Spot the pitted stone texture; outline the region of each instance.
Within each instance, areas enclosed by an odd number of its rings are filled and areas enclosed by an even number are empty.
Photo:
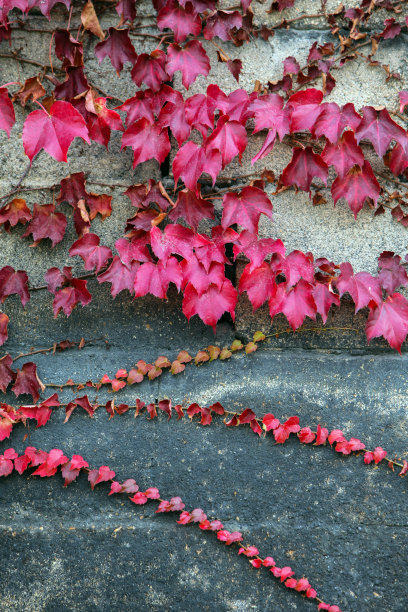
[[[293,6],[282,11],[274,10],[270,11],[275,0],[254,0],[251,4],[251,8],[254,13],[254,23],[259,26],[266,25],[267,27],[278,26],[284,20],[288,20],[297,19],[290,26],[295,30],[320,29],[325,30],[329,29],[327,21],[322,14],[322,5],[320,0],[295,0]],[[404,13],[391,13],[383,9],[379,10],[377,9],[372,14],[368,22],[360,26],[360,31],[373,30],[380,33],[384,28],[384,20],[392,16],[404,26]],[[354,0],[345,0],[341,3],[337,0],[328,0],[325,6],[327,14],[334,13],[340,4],[346,9],[354,8],[358,8],[361,3]],[[230,7],[231,3],[227,0],[221,0],[220,6],[226,9]],[[349,26],[350,20],[343,20],[344,25]],[[299,18],[305,15],[310,15],[311,17],[300,19]]]
[[[221,519],[230,531],[242,529],[246,542],[256,545],[264,556],[271,555],[280,566],[290,565],[298,576],[306,575],[321,597],[346,609],[377,612],[378,608],[392,612],[405,612],[404,565],[391,560],[405,555],[406,539],[405,505],[406,482],[382,466],[364,466],[362,457],[340,457],[329,447],[302,446],[294,439],[280,447],[270,438],[258,438],[247,426],[228,428],[217,418],[209,428],[188,420],[134,418],[131,412],[110,420],[102,407],[93,418],[76,411],[65,425],[63,410],[57,408],[46,427],[30,430],[29,444],[43,449],[60,448],[67,454],[81,453],[92,466],[109,465],[120,481],[134,476],[141,489],[156,485],[165,499],[180,494],[189,509],[200,506],[209,516]],[[80,610],[84,597],[97,610],[165,610],[195,612],[198,603],[205,610],[291,610],[307,612],[315,605],[275,582],[267,571],[255,571],[229,547],[219,544],[213,534],[175,524],[175,516],[155,515],[151,505],[139,509],[121,496],[107,497],[109,487],[102,483],[91,493],[84,477],[63,490],[61,478],[40,479],[15,476],[5,478],[0,489],[1,524],[4,564],[0,593],[7,611],[58,608]],[[205,406],[220,400],[226,409],[240,411],[249,406],[260,416],[271,411],[281,420],[298,413],[302,425],[342,428],[347,436],[359,437],[371,448],[380,444],[392,453],[405,453],[406,429],[405,407],[406,383],[403,374],[407,359],[392,354],[356,356],[319,351],[269,350],[265,344],[253,355],[236,354],[230,361],[208,363],[173,378],[168,372],[155,381],[126,389],[115,401],[134,403],[136,396],[148,402],[167,397],[186,406],[193,400]],[[108,322],[109,352],[103,343],[52,356],[37,356],[43,381],[84,380],[128,366],[142,356],[149,360],[183,347],[191,351],[212,342],[230,344],[232,333],[226,329],[213,341],[201,323],[194,323],[194,332],[183,319],[169,312],[168,321],[150,299],[141,306],[118,299],[110,305],[100,298],[96,310],[84,309],[83,316],[74,320],[76,332],[93,332],[98,319]],[[25,346],[56,331],[58,324],[39,319],[37,330],[18,328],[16,342]],[[20,453],[27,445],[24,428],[19,424],[13,432],[13,447]],[[40,295],[31,306],[30,318],[45,305]],[[103,388],[98,394],[99,403],[112,398]],[[72,398],[69,390],[60,398]]]

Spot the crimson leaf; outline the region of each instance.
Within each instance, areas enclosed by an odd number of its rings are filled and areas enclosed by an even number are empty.
[[[366,272],[361,272],[354,274],[353,269],[350,263],[344,263],[340,265],[341,275],[334,281],[341,297],[346,291],[350,294],[355,304],[355,312],[367,306],[374,308],[382,302],[382,294],[379,280]]]
[[[24,123],[22,138],[25,152],[31,162],[36,154],[43,149],[58,161],[67,161],[67,152],[74,138],[79,137],[89,144],[90,142],[87,128],[84,120],[82,116],[69,102],[61,101],[57,101],[53,103],[48,112],[42,109],[34,111],[28,115]]]
[[[147,119],[143,118],[130,126],[123,134],[121,148],[129,146],[133,149],[134,155],[133,167],[135,168],[138,164],[153,158],[157,160],[160,164],[163,163],[170,151],[170,143],[167,129],[162,127],[156,123],[151,124]]]
[[[392,139],[394,139],[405,148],[408,142],[405,130],[392,120],[387,110],[376,111],[373,107],[367,106],[362,109],[363,113],[363,117],[356,131],[357,142],[359,143],[361,139],[366,138],[372,143],[378,155],[382,157],[386,152]]]
[[[110,60],[118,75],[119,75],[123,68],[124,63],[127,61],[133,65],[136,61],[137,55],[129,37],[129,29],[117,29],[111,26],[108,31],[108,37],[96,45],[95,50],[95,54],[100,64],[105,57],[109,56]]]
[[[46,389],[37,374],[37,368],[36,364],[32,362],[28,362],[23,365],[21,369],[17,369],[16,379],[12,389],[16,396],[23,394],[28,394],[32,395],[33,401],[37,402],[39,398],[39,389]]]
[[[219,151],[221,155],[223,168],[230,163],[237,154],[241,155],[247,146],[247,135],[245,127],[237,121],[230,121],[228,115],[224,115],[219,118],[216,128],[207,140],[206,145],[207,152],[215,149]]]
[[[239,289],[240,293],[246,291],[250,300],[254,310],[258,308],[268,299],[274,296],[276,291],[275,275],[267,262],[263,262],[261,265],[255,268],[251,269],[250,265],[246,266],[241,276],[239,284]]]
[[[351,168],[344,177],[338,176],[333,183],[331,188],[334,204],[342,197],[346,200],[356,219],[358,213],[362,208],[367,198],[371,198],[376,205],[377,203],[381,188],[376,178],[368,161],[364,161],[363,167],[356,165]]]
[[[87,270],[91,270],[96,267],[96,272],[98,272],[105,266],[107,262],[112,256],[111,250],[105,246],[99,246],[100,238],[96,234],[88,233],[74,242],[69,250],[70,256],[78,255],[84,260],[84,268]]]
[[[210,62],[208,57],[200,42],[196,40],[191,40],[182,47],[176,43],[169,44],[167,54],[167,63],[166,70],[170,77],[177,71],[181,71],[182,75],[182,82],[186,90],[195,81],[198,75],[202,75],[207,76],[210,69]]]
[[[30,297],[28,286],[28,277],[26,272],[21,270],[16,272],[11,266],[6,266],[0,269],[0,301],[4,302],[9,295],[18,294],[23,306],[29,301]]]
[[[367,322],[366,329],[366,333],[368,341],[375,337],[382,336],[387,340],[391,347],[401,352],[401,347],[408,333],[408,300],[399,293],[394,293],[388,296],[384,302],[381,302],[379,306],[370,312]]]
[[[186,3],[185,8],[181,7],[176,0],[169,0],[159,12],[157,18],[157,25],[162,30],[166,28],[170,29],[174,34],[174,39],[176,43],[183,42],[190,33],[194,36],[198,36],[201,30],[201,18],[193,11],[193,6],[190,2]]]
[[[342,177],[355,165],[362,167],[364,163],[364,155],[360,147],[358,146],[353,132],[348,130],[341,137],[335,144],[327,143],[321,155],[323,160],[329,165],[333,165],[339,177]]]
[[[5,130],[9,138],[10,136],[11,129],[15,121],[15,117],[14,108],[8,94],[8,90],[4,87],[0,87],[0,129]]]
[[[42,239],[49,238],[52,242],[52,248],[63,239],[67,223],[67,220],[64,214],[59,212],[55,212],[55,207],[53,204],[45,205],[34,204],[33,216],[27,227],[26,231],[23,235],[24,237],[32,234],[35,242],[30,246],[36,246]]]
[[[184,296],[182,308],[184,313],[188,320],[196,314],[202,319],[204,323],[211,326],[215,332],[217,322],[224,312],[229,312],[234,321],[235,315],[234,311],[237,300],[236,291],[231,282],[227,278],[219,290],[217,286],[212,285],[200,296],[194,287],[189,283],[184,292]]]
[[[16,374],[11,368],[13,360],[9,354],[7,354],[0,359],[0,388],[3,393],[5,393],[8,386],[11,381],[15,380]]]
[[[253,233],[257,233],[259,218],[262,213],[266,215],[270,218],[272,217],[272,204],[264,191],[256,187],[246,186],[240,193],[232,192],[225,194],[223,201],[223,211],[221,224],[224,229],[236,223]]]
[[[279,285],[275,295],[269,301],[269,308],[271,317],[274,317],[277,313],[282,312],[287,318],[293,330],[297,329],[304,321],[305,316],[315,319],[317,308],[313,296],[313,286],[302,278],[299,282],[286,293],[285,288],[282,284]]]
[[[204,218],[214,219],[214,207],[210,200],[201,199],[199,191],[198,195],[187,189],[179,190],[175,208],[174,207],[170,212],[168,216],[172,221],[176,221],[181,217],[193,228],[197,230],[199,222]]]
[[[156,49],[149,55],[145,53],[140,54],[131,72],[131,78],[139,87],[143,81],[154,93],[159,90],[163,82],[169,79],[168,75],[165,68],[166,60],[166,55],[162,50]],[[138,94],[134,97],[137,98]]]
[[[310,186],[314,177],[320,178],[326,184],[328,172],[328,167],[320,155],[314,153],[312,147],[306,147],[305,149],[295,148],[293,152],[292,160],[283,171],[281,177],[282,184],[288,186],[294,185],[302,190],[310,192]]]
[[[4,313],[0,311],[0,346],[4,344],[7,340],[8,336],[7,326],[9,321],[9,317]]]
[[[135,275],[139,265],[140,264],[134,263],[129,267],[123,264],[118,256],[115,256],[107,271],[97,277],[99,283],[106,282],[112,283],[111,290],[112,297],[115,298],[118,293],[126,289],[133,293],[133,288]]]
[[[26,200],[18,198],[14,198],[13,200],[4,206],[0,210],[0,224],[5,224],[5,229],[7,229],[11,226],[15,226],[19,222],[23,224],[30,220],[32,216],[30,211],[26,205]]]
[[[242,15],[237,11],[228,11],[220,10],[215,12],[207,18],[205,27],[203,32],[204,36],[207,40],[210,40],[216,36],[224,41],[231,40],[231,30],[235,28],[240,29],[242,25]]]

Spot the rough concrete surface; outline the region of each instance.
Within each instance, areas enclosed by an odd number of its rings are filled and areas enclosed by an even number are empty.
[[[0,451],[12,445],[19,453],[28,445],[83,455],[92,467],[108,464],[120,481],[134,477],[142,490],[156,485],[164,498],[180,495],[189,509],[200,507],[212,518],[219,518],[228,530],[242,530],[246,543],[256,545],[263,556],[272,555],[279,566],[290,565],[299,577],[306,576],[324,600],[339,605],[343,612],[407,612],[408,591],[406,578],[407,542],[407,481],[383,466],[364,466],[362,457],[340,457],[329,447],[302,446],[294,439],[280,447],[269,438],[257,438],[248,427],[228,428],[216,417],[210,427],[162,416],[155,421],[128,413],[110,420],[103,408],[92,419],[76,411],[65,425],[63,411],[56,410],[45,428],[16,426],[9,441],[0,443]],[[234,549],[218,543],[214,535],[194,527],[177,525],[173,515],[154,514],[154,504],[137,507],[122,496],[108,496],[108,487],[102,484],[91,492],[84,476],[64,490],[61,478],[40,479],[13,475],[0,481],[1,612],[135,611],[309,612],[317,606],[284,587],[266,571],[257,571]],[[218,400],[229,410],[253,409],[259,417],[271,411],[282,420],[297,413],[303,426],[341,428],[347,436],[361,438],[369,448],[381,445],[394,455],[407,459],[407,352],[400,357],[379,339],[367,345],[364,332],[365,312],[355,314],[346,302],[340,312],[331,312],[325,332],[319,323],[308,322],[298,333],[292,334],[283,315],[274,319],[273,336],[252,355],[237,354],[229,361],[187,367],[186,373],[173,377],[168,373],[153,381],[127,388],[115,396],[116,403],[150,402],[167,397],[186,406],[194,401],[207,406]],[[14,355],[65,340],[98,339],[81,350],[33,357],[43,382],[84,381],[114,374],[120,366],[128,369],[140,359],[152,361],[161,354],[174,359],[181,348],[194,353],[210,344],[229,345],[235,336],[248,340],[257,329],[271,330],[266,307],[253,315],[246,297],[239,301],[236,327],[227,318],[218,325],[216,336],[195,317],[188,324],[181,312],[181,297],[171,290],[167,302],[149,296],[132,301],[126,291],[112,301],[107,284],[87,283],[94,299],[86,308],[77,307],[69,318],[52,316],[52,295],[35,291],[24,311],[15,295],[1,306],[10,317],[9,340],[1,349]],[[406,230],[387,214],[377,217],[366,207],[355,220],[345,203],[313,207],[306,193],[289,191],[274,197],[274,186],[267,187],[274,206],[274,222],[261,219],[261,236],[282,237],[288,250],[301,249],[339,261],[349,260],[357,270],[375,271],[378,254],[386,249],[405,254],[408,244]],[[69,151],[69,164],[58,164],[41,152],[23,185],[45,188],[40,192],[21,191],[29,206],[52,201],[51,187],[71,172],[86,171],[90,191],[113,194],[113,216],[91,226],[111,248],[134,209],[122,193],[128,185],[163,176],[156,162],[147,162],[132,171],[132,151],[120,152],[120,134],[115,133],[107,153],[103,147],[76,140]],[[222,44],[232,56],[241,58],[244,66],[239,86],[251,91],[256,78],[264,82],[282,77],[282,60],[291,54],[303,62],[313,41],[325,42],[331,37],[322,18],[300,21],[293,30],[278,30],[268,42],[258,39],[238,49]],[[400,72],[403,80],[386,83],[384,73],[359,59],[334,73],[338,84],[327,100],[354,102],[357,108],[370,104],[398,108],[398,91],[408,86],[406,35],[383,44],[378,58]],[[31,238],[20,239],[23,229],[0,235],[0,264],[27,270],[32,285],[42,285],[45,271],[52,266],[72,265],[75,273],[84,272],[78,258],[70,258],[66,250],[75,238],[69,205],[61,206],[69,221],[67,236],[54,250],[43,244],[30,249]],[[19,113],[10,140],[0,131],[0,196],[16,183],[27,165],[21,141],[22,122],[30,106]],[[90,62],[88,77],[97,86],[124,100],[135,93],[128,63],[118,80],[109,60]],[[290,161],[290,147],[278,144],[272,154],[252,167],[250,160],[260,148],[264,135],[252,136],[241,165],[234,161],[224,172],[233,178],[268,166],[280,170]],[[48,63],[49,33],[15,33],[21,56]],[[215,64],[208,79],[198,79],[189,93],[203,92],[208,82],[216,82],[228,92],[238,87],[223,64]],[[34,75],[34,67],[0,57],[2,83]],[[300,0],[282,15],[290,19],[302,13],[317,14],[322,9],[319,1]],[[282,16],[267,13],[270,3],[254,3],[256,24],[276,25]],[[51,28],[66,21],[66,9],[55,7],[50,26],[38,15],[30,25]],[[151,51],[157,43],[133,36],[136,52]],[[372,28],[379,32],[389,14],[381,11],[375,15]],[[140,2],[139,15],[152,14],[150,1]],[[96,397],[102,403],[113,397],[102,389]],[[8,392],[0,400],[16,405],[14,394]],[[62,402],[73,398],[71,390],[59,394]],[[0,53],[9,53],[7,42],[0,43]],[[98,183],[116,183],[113,192]],[[76,24],[80,16],[76,5],[72,19]],[[108,10],[101,25],[111,24]],[[332,11],[338,2],[329,0],[327,8]],[[215,48],[206,46],[213,62]],[[237,279],[243,264],[237,263]],[[397,18],[403,23],[406,10]]]
[[[136,421],[131,413],[109,420],[102,408],[92,420],[78,412],[63,426],[63,414],[57,411],[45,428],[26,430],[19,426],[13,433],[12,445],[19,452],[28,444],[46,449],[61,448],[67,453],[80,453],[94,466],[107,463],[120,479],[134,476],[141,488],[158,486],[164,497],[180,495],[189,507],[201,507],[211,516],[218,516],[229,530],[242,529],[248,541],[283,565],[290,564],[299,575],[306,575],[323,597],[347,610],[405,612],[406,595],[405,581],[406,533],[406,481],[382,467],[364,466],[361,457],[340,458],[329,448],[301,447],[296,440],[279,447],[243,428],[226,429],[220,420],[207,429],[185,420],[151,422],[141,415]],[[83,479],[63,490],[60,477],[39,482],[34,478],[14,477],[5,478],[0,489],[3,571],[0,593],[5,610],[178,610],[193,612],[199,606],[206,610],[313,610],[313,605],[279,586],[270,576],[247,567],[247,561],[216,542],[213,535],[177,525],[170,517],[155,515],[149,507],[137,508],[121,498],[109,498],[103,484],[92,494]],[[170,374],[119,394],[116,401],[134,403],[136,396],[148,402],[167,397],[186,405],[193,400],[206,405],[220,400],[228,410],[254,409],[259,416],[269,411],[283,419],[297,413],[303,425],[341,427],[348,436],[361,437],[369,447],[380,445],[406,458],[406,358],[389,353],[352,355],[348,350],[337,354],[324,347],[315,351],[267,345],[252,356],[238,355],[229,362],[206,364],[174,378]],[[113,304],[106,292],[98,291],[92,307],[53,322],[47,314],[49,299],[36,294],[26,315],[37,324],[27,332],[26,318],[9,308],[13,323],[12,355],[31,345],[44,346],[52,339],[94,337],[104,331],[110,347],[101,342],[94,346],[36,359],[43,381],[64,382],[69,376],[78,381],[113,373],[119,367],[129,367],[140,358],[152,359],[161,353],[173,357],[182,347],[192,351],[209,343],[229,344],[234,332],[226,323],[220,325],[216,338],[196,320],[189,327],[180,314],[177,298],[164,306],[153,298],[132,302],[118,298]],[[100,403],[110,396],[99,391]]]

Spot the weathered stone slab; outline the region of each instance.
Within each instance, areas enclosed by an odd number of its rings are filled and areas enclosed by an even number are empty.
[[[131,413],[110,420],[102,408],[92,420],[78,412],[63,426],[63,412],[56,412],[46,427],[30,431],[29,440],[22,440],[26,431],[19,425],[13,433],[12,445],[19,452],[28,444],[46,449],[61,448],[67,453],[80,453],[94,466],[107,463],[120,479],[135,477],[140,487],[158,486],[163,496],[180,495],[189,507],[202,507],[209,515],[220,518],[229,530],[242,529],[247,541],[310,580],[323,598],[347,610],[405,612],[404,559],[406,552],[405,481],[383,467],[364,466],[361,457],[338,457],[329,447],[303,447],[295,440],[278,447],[269,439],[260,439],[247,428],[228,429],[218,420],[206,429],[186,419],[152,422],[141,416],[136,421]],[[109,498],[103,484],[91,494],[84,479],[63,490],[60,478],[39,481],[16,476],[5,479],[0,490],[1,526],[5,567],[0,593],[7,610],[83,609],[85,599],[89,609],[172,610],[195,611],[199,605],[208,610],[313,610],[313,604],[282,588],[266,572],[258,573],[232,551],[220,545],[213,535],[176,525],[172,517],[155,515],[149,507],[137,508],[121,498]],[[269,350],[265,348],[250,356],[238,355],[229,362],[206,364],[177,377],[165,376],[116,396],[118,401],[134,402],[136,396],[150,402],[167,396],[184,404],[194,401],[207,405],[220,400],[228,410],[254,409],[259,416],[270,411],[282,419],[298,414],[303,425],[341,427],[348,436],[360,437],[370,446],[382,445],[392,453],[405,453],[406,433],[406,359],[393,355],[335,355],[326,350]],[[52,357],[38,356],[39,370],[43,380],[87,379],[142,359],[214,341],[197,321],[190,332],[187,324],[171,313],[172,326],[166,325],[159,310],[149,316],[149,330],[145,324],[149,304],[144,303],[144,317],[130,319],[128,307],[118,300],[110,306],[109,312],[84,310],[76,333],[110,318],[107,333],[111,348],[88,347]],[[39,319],[37,332],[17,327],[15,342],[31,342],[45,335],[48,321]],[[220,344],[230,341],[230,331],[221,328]],[[101,402],[112,397],[101,390],[98,397]]]

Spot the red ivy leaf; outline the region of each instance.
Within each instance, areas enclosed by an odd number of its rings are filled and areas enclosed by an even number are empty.
[[[271,253],[278,253],[283,257],[285,254],[285,246],[281,240],[275,240],[268,238],[258,240],[258,237],[256,233],[252,233],[246,230],[240,233],[238,241],[233,247],[234,257],[237,258],[237,255],[242,252],[250,259],[250,265],[249,272],[260,266],[263,262],[266,256]]]
[[[133,149],[134,155],[133,167],[135,168],[138,164],[153,158],[157,160],[160,164],[163,163],[170,151],[170,143],[167,129],[162,127],[157,123],[150,123],[147,119],[143,118],[130,126],[124,133],[122,137],[122,143],[121,148],[129,146]]]
[[[145,296],[148,293],[165,300],[169,283],[172,282],[180,289],[182,281],[182,272],[179,263],[175,257],[169,257],[166,262],[160,261],[156,264],[147,262],[140,265],[136,273],[134,284],[135,297]]]
[[[401,25],[393,18],[384,20],[384,25],[385,27],[383,31],[379,36],[384,39],[392,39],[399,35],[401,31]]]
[[[356,136],[358,144],[363,138],[367,138],[373,145],[377,153],[381,157],[385,155],[390,143],[393,139],[404,147],[407,145],[407,138],[405,130],[392,120],[387,110],[376,111],[372,106],[367,106],[362,109],[363,113],[363,117],[356,131]]]
[[[345,104],[341,110],[336,103],[323,103],[320,108],[320,112],[311,130],[314,137],[319,137],[324,136],[333,144],[339,140],[345,127],[351,127],[353,131],[357,128],[361,121],[361,117],[354,109],[354,107],[351,103]]]
[[[272,430],[270,429],[275,429],[280,426],[280,422],[273,414],[269,413],[265,415],[264,416],[262,420],[263,427],[266,432]]]
[[[399,92],[400,108],[400,112],[403,113],[406,105],[408,104],[408,91],[406,90]]]
[[[231,32],[235,27],[238,31],[242,25],[242,15],[237,11],[230,11],[218,10],[207,18],[205,27],[203,33],[205,39],[210,40],[215,37],[217,37],[224,41],[230,40],[232,39]]]
[[[9,138],[10,136],[11,130],[15,122],[15,117],[14,108],[9,96],[7,88],[3,87],[0,87],[0,129],[5,130]]]
[[[182,218],[193,228],[197,230],[199,222],[204,218],[214,219],[214,206],[210,200],[205,200],[200,197],[200,192],[196,195],[194,192],[187,189],[184,189],[178,192],[176,205],[170,212],[168,216],[172,221],[176,221],[180,218]]]
[[[229,59],[226,63],[228,69],[236,80],[238,83],[239,81],[239,76],[243,66],[241,61],[242,60],[238,59],[233,60]]]
[[[249,423],[256,419],[256,415],[251,409],[247,408],[239,415],[239,424],[242,424]]]
[[[398,287],[402,286],[406,287],[408,284],[408,277],[404,267],[400,264],[401,258],[400,256],[396,255],[393,252],[385,251],[381,253],[378,261],[380,269],[380,272],[378,278],[382,288],[389,294],[393,293]]]
[[[105,282],[109,282],[112,284],[111,291],[112,297],[115,298],[118,293],[126,289],[133,293],[134,280],[139,264],[134,263],[129,267],[123,264],[118,256],[114,256],[113,260],[107,271],[97,277],[99,283]]]
[[[105,57],[109,56],[110,60],[118,75],[119,75],[123,68],[124,63],[127,61],[133,65],[136,61],[137,55],[129,37],[129,29],[117,29],[111,26],[108,31],[108,37],[104,40],[96,45],[95,50],[95,54],[100,64]]]
[[[277,132],[281,141],[285,135],[289,133],[289,114],[287,106],[284,109],[284,99],[280,96],[276,94],[268,94],[259,97],[251,103],[249,110],[255,114],[255,125],[254,134],[264,129],[270,129],[274,142]]]
[[[59,204],[63,202],[68,202],[74,209],[80,200],[85,200],[87,196],[85,185],[85,177],[84,172],[79,172],[70,175],[62,180],[60,184],[61,190],[56,199]]]
[[[180,93],[173,90],[174,93],[161,110],[158,120],[159,124],[163,127],[170,127],[173,135],[176,139],[179,146],[180,146],[186,141],[190,134],[191,128],[187,121],[184,102],[182,95]]]
[[[373,310],[371,310],[367,321],[366,330],[367,338],[369,342],[373,338],[381,336],[387,340],[391,347],[401,353],[401,347],[408,333],[408,302],[406,298],[398,293],[394,293]]]
[[[13,428],[13,423],[11,419],[7,418],[8,417],[2,418],[0,416],[0,441],[2,441],[10,437],[11,432]]]
[[[125,21],[129,21],[133,22],[136,16],[136,0],[119,0],[116,5],[115,9],[121,18]]]
[[[12,472],[14,468],[13,462],[2,455],[0,455],[0,477],[3,476],[7,476],[12,473]],[[1,425],[0,423],[0,427],[1,429]]]
[[[70,286],[64,287],[56,293],[53,302],[53,307],[54,317],[56,318],[61,309],[69,317],[72,311],[77,304],[80,303],[84,306],[88,304],[93,298],[86,288],[86,281],[77,281],[85,284],[78,287]]]
[[[207,140],[206,145],[207,152],[215,149],[220,152],[222,160],[222,166],[224,167],[231,162],[236,155],[241,155],[247,146],[247,135],[245,127],[237,121],[230,121],[228,115],[224,115],[219,118],[216,128]],[[208,172],[207,167],[204,170]]]
[[[294,185],[300,189],[310,193],[310,186],[314,177],[319,177],[326,185],[328,172],[328,167],[320,155],[314,153],[312,147],[306,147],[306,149],[296,148],[293,151],[293,156],[291,161],[283,171],[280,179],[282,184],[286,186],[290,186]]]
[[[107,261],[112,257],[112,252],[107,246],[99,246],[100,238],[96,234],[88,233],[73,243],[69,250],[70,257],[71,256],[79,255],[84,261],[84,268],[87,270],[91,270],[95,267],[97,272],[106,265]]]
[[[217,538],[221,541],[225,542],[226,545],[231,545],[232,543],[242,541],[242,534],[239,532],[232,532],[232,533],[226,530],[219,530],[221,531],[217,531]]]
[[[82,43],[74,39],[72,35],[66,30],[60,29],[55,31],[54,37],[55,45],[55,54],[62,62],[66,61],[73,66],[79,66],[83,64],[83,52]]]
[[[28,286],[28,277],[26,272],[21,270],[16,272],[11,266],[6,266],[0,269],[0,301],[4,302],[9,295],[18,294],[20,298],[23,307],[29,301],[30,297]]]
[[[308,130],[312,130],[315,123],[321,112],[321,102],[323,98],[323,93],[317,89],[311,88],[304,91],[300,91],[290,97],[288,104],[290,111],[290,115],[291,119],[290,124],[290,131],[293,132]]]
[[[315,433],[311,431],[310,427],[305,427],[300,430],[298,434],[300,442],[307,444],[311,443],[314,441],[315,437]]]
[[[285,77],[288,74],[292,75],[296,75],[300,70],[300,66],[295,57],[291,56],[289,56],[284,60],[283,64],[284,68],[284,72],[283,73]]]
[[[321,315],[324,324],[326,323],[329,311],[332,305],[340,306],[340,299],[338,295],[333,293],[328,287],[327,285],[321,283],[317,283],[313,289],[313,298],[316,304],[317,312]]]
[[[194,37],[198,36],[201,30],[201,20],[194,10],[193,5],[189,2],[185,4],[185,9],[174,0],[169,0],[159,12],[157,18],[157,25],[162,30],[168,28],[174,33],[174,39],[176,43],[183,42],[191,33]]]
[[[376,178],[368,161],[364,161],[363,167],[356,165],[351,168],[344,177],[338,176],[333,183],[331,189],[334,205],[342,197],[346,200],[356,219],[358,213],[362,208],[367,198],[371,198],[376,206],[381,188]]]
[[[211,326],[215,332],[217,322],[224,312],[229,312],[234,321],[235,315],[235,308],[237,300],[237,295],[235,289],[230,281],[226,278],[220,290],[217,286],[212,285],[200,296],[192,285],[188,284],[184,292],[184,296],[182,308],[184,313],[188,320],[196,314],[202,319],[204,323]]]
[[[16,374],[11,368],[13,360],[9,354],[7,354],[0,359],[0,388],[3,393],[5,393],[8,386],[11,381],[15,380]]]
[[[166,70],[171,78],[176,71],[181,71],[182,75],[182,82],[186,90],[195,81],[198,75],[202,75],[207,76],[210,69],[210,62],[208,57],[200,42],[196,40],[191,40],[182,47],[176,43],[170,44],[167,51],[167,63]]]
[[[14,198],[11,202],[8,203],[0,209],[0,224],[5,224],[5,229],[7,229],[11,226],[14,227],[19,222],[23,224],[30,220],[32,216],[31,212],[26,205],[26,200],[18,198]]]
[[[350,263],[343,263],[340,267],[341,273],[335,282],[341,296],[347,292],[351,295],[356,307],[355,312],[367,306],[374,308],[382,303],[382,294],[379,280],[365,272],[361,272],[354,274],[353,269]]]
[[[124,238],[118,239],[115,243],[115,247],[119,254],[121,262],[130,270],[131,268],[131,264],[136,261],[143,262],[151,261],[151,255],[147,249],[147,245],[149,241],[149,234],[141,230],[139,236],[134,236],[130,242]]]
[[[28,394],[32,395],[33,401],[37,402],[39,398],[39,389],[46,389],[37,374],[37,368],[36,364],[32,362],[28,362],[23,365],[20,371],[18,368],[15,382],[12,388],[12,390],[16,396],[23,394]]]
[[[272,204],[264,191],[256,187],[246,186],[240,193],[232,192],[225,194],[223,201],[223,211],[221,224],[224,229],[236,223],[237,223],[254,234],[258,232],[258,224],[260,216],[262,213],[271,218],[272,216]]]
[[[170,80],[165,68],[166,60],[166,55],[162,50],[156,49],[149,55],[145,53],[140,54],[131,72],[131,78],[140,88],[142,81],[154,92],[159,91],[163,82]],[[129,114],[127,120],[128,125],[132,122],[131,117],[135,112],[134,103],[130,109],[129,102],[139,100],[137,93],[134,98],[127,100],[123,106],[125,111],[129,106]],[[146,118],[151,119],[150,115],[151,111],[146,115],[143,114],[140,118]],[[140,99],[140,104],[142,104],[142,99]]]
[[[250,265],[246,266],[241,276],[239,284],[239,289],[240,293],[246,291],[253,308],[255,310],[261,306],[264,302],[274,296],[276,290],[275,275],[272,271],[270,266],[267,262],[263,262],[258,268],[251,268]]]
[[[26,232],[22,235],[25,237],[32,234],[34,241],[32,246],[36,246],[42,239],[49,238],[52,242],[52,247],[61,242],[64,236],[67,223],[67,220],[64,214],[59,212],[55,212],[55,207],[53,204],[45,205],[34,204],[33,216],[27,227]]]
[[[325,444],[326,441],[328,436],[328,431],[326,428],[322,428],[319,424],[317,428],[315,445],[320,445]]]
[[[197,129],[202,135],[205,139],[209,129],[214,129],[214,110],[211,98],[203,94],[195,94],[185,100],[184,109],[187,122],[191,127]],[[211,86],[206,90],[208,91]]]
[[[44,0],[39,2],[38,3],[38,7],[43,15],[47,17],[50,21],[50,11],[55,5],[59,3],[63,3],[68,10],[70,7],[70,0]],[[19,3],[15,2],[16,7],[21,5]],[[31,7],[33,3],[30,2],[29,7]]]
[[[77,406],[79,406],[85,410],[92,419],[95,411],[95,407],[90,404],[89,399],[87,395],[86,395],[80,398],[76,398],[74,401]]]
[[[53,303],[54,315],[56,318],[61,308],[68,317],[78,302],[84,306],[88,304],[92,298],[91,294],[87,291],[87,281],[72,277],[71,269],[73,268],[65,266],[62,273],[58,268],[52,268],[47,271],[45,278],[49,292],[54,293],[55,297]],[[58,287],[63,287],[58,291]]]
[[[216,262],[212,262],[208,270],[198,261],[196,256],[193,255],[187,259],[182,261],[181,265],[183,277],[183,286],[191,283],[198,293],[201,296],[209,287],[212,284],[216,285],[220,290],[225,279],[224,266],[220,263]]]
[[[94,99],[90,90],[86,96],[85,106],[88,112],[92,113],[91,117],[88,121],[89,134],[91,139],[103,145],[107,148],[110,138],[111,130],[123,131],[123,126],[121,117],[116,111],[108,109],[106,105],[106,98],[100,97]]]
[[[313,285],[302,279],[286,293],[285,287],[281,284],[279,285],[275,295],[269,301],[269,309],[271,317],[274,317],[277,313],[282,312],[287,318],[293,330],[297,329],[303,322],[306,316],[315,319],[317,309],[313,297]]]
[[[177,152],[173,161],[172,167],[175,183],[181,178],[188,189],[192,191],[197,191],[197,183],[199,178],[203,172],[205,166],[207,172],[209,169],[206,160],[205,150],[200,146],[195,143],[189,141],[182,146]],[[213,175],[213,181],[215,184],[215,178],[221,168],[221,158],[219,153],[215,152],[215,164],[212,165],[215,171],[215,176]]]
[[[97,470],[90,470],[88,475],[88,479],[90,483],[92,491],[94,489],[95,485],[101,482],[105,482],[111,480],[115,477],[115,472],[107,466],[102,466]]]
[[[82,66],[68,66],[66,69],[67,76],[65,81],[56,86],[54,91],[56,99],[71,101],[75,98],[84,94],[88,90],[90,86],[84,73]]]
[[[278,268],[282,270],[286,277],[286,287],[288,288],[294,285],[302,278],[310,283],[314,283],[314,272],[313,257],[310,253],[306,254],[300,251],[296,250],[287,255],[286,259],[281,264],[279,258],[277,261]],[[271,268],[276,269],[273,264]]]
[[[107,217],[111,215],[112,209],[111,203],[113,197],[106,194],[102,194],[86,193],[86,203],[89,208],[89,216],[92,221],[95,218],[97,214],[101,214],[101,221],[105,220]]]
[[[89,144],[90,142],[87,128],[84,120],[82,116],[70,103],[63,101],[57,101],[53,103],[48,112],[42,109],[34,111],[28,115],[24,123],[22,138],[25,152],[31,162],[36,154],[43,149],[58,161],[62,161],[67,162],[67,152],[74,138],[79,137]]]
[[[8,336],[7,326],[9,322],[9,317],[4,313],[0,311],[0,346],[4,344],[7,340]]]
[[[344,177],[351,168],[355,165],[362,167],[364,163],[364,155],[360,147],[358,146],[353,131],[347,130],[335,144],[327,143],[322,153],[322,159],[329,165],[333,165],[339,177]]]

